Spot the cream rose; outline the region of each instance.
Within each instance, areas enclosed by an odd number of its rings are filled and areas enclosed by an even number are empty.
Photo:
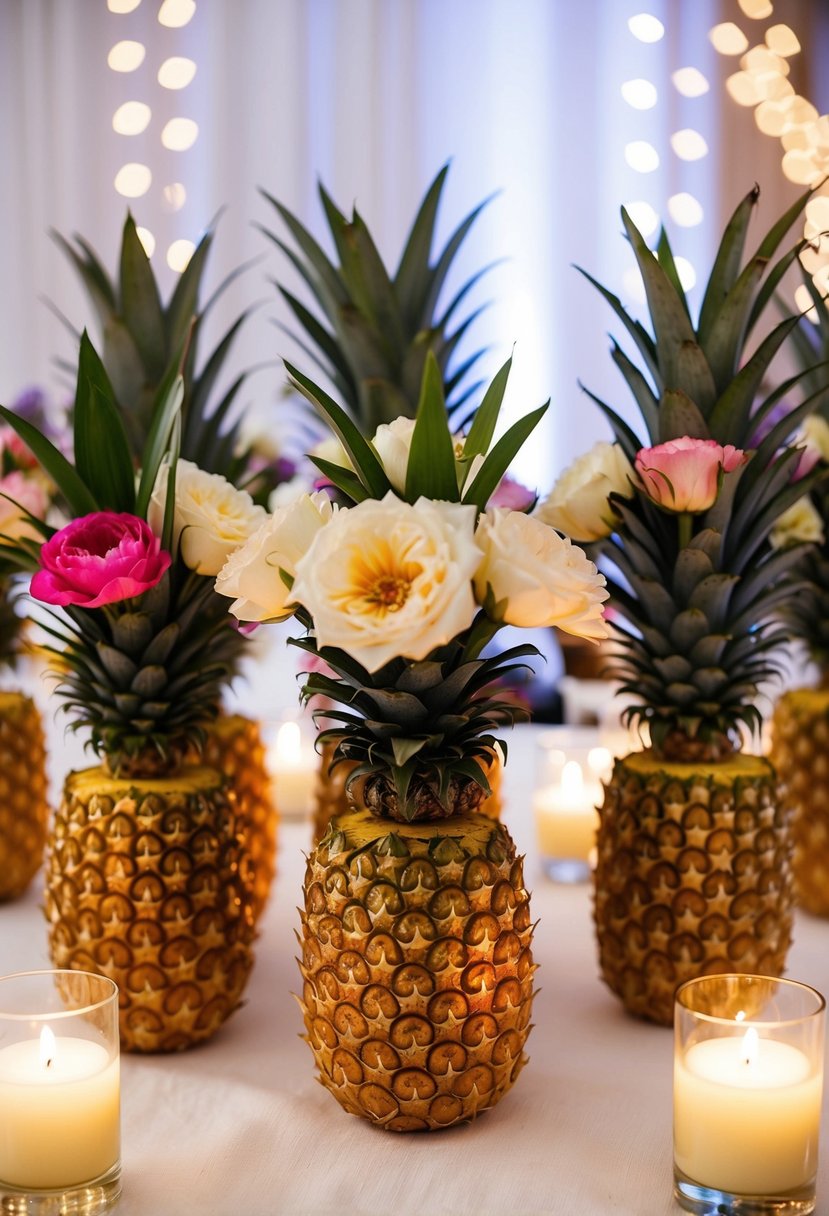
[[[545,523],[559,530],[578,542],[592,542],[607,536],[614,530],[614,516],[608,500],[611,491],[628,498],[634,493],[631,482],[634,477],[633,468],[619,445],[614,443],[599,442],[572,463],[559,477],[549,494],[536,508],[534,514]]]
[[[528,628],[554,625],[576,636],[597,640],[608,636],[602,613],[607,594],[604,578],[581,550],[539,518],[503,508],[495,508],[480,518],[476,537],[485,557],[475,576],[475,589],[480,602],[484,602],[489,587],[506,623]]]
[[[295,610],[296,598],[289,590],[280,573],[281,569],[294,578],[298,561],[308,551],[317,533],[337,514],[326,492],[319,491],[312,494],[305,494],[277,510],[227,559],[216,581],[216,591],[234,600],[229,611],[241,621],[283,620],[291,616]]]
[[[371,442],[387,476],[396,493],[403,495],[405,489],[408,461],[415,424],[415,420],[401,415],[390,423],[379,426]]]
[[[306,555],[299,561],[292,596],[312,614],[318,645],[342,648],[371,672],[398,656],[418,661],[468,627],[477,609],[470,581],[483,557],[474,540],[475,507],[420,498],[415,504],[404,503],[390,492],[381,500],[368,500],[338,513],[330,525],[318,533]]]
[[[804,442],[808,450],[813,452],[824,461],[829,462],[829,424],[821,415],[811,415],[803,421],[800,433],[796,438],[794,442]]]
[[[781,548],[805,542],[822,543],[824,539],[823,520],[808,495],[804,495],[779,516],[769,536],[769,541],[773,548]]]
[[[182,559],[188,568],[201,575],[217,575],[230,554],[244,542],[266,517],[264,508],[254,504],[249,494],[236,488],[221,475],[206,473],[191,461],[179,460],[176,466],[176,484],[173,544],[179,546]],[[161,535],[166,498],[169,467],[166,463],[161,466],[148,511],[148,522],[156,535]]]

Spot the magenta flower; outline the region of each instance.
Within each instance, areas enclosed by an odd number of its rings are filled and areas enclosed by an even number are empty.
[[[144,520],[131,514],[103,511],[75,519],[41,546],[40,559],[42,567],[32,579],[31,593],[34,598],[53,605],[75,605],[87,608],[94,608],[136,597],[158,584],[171,562],[170,554],[161,549],[160,542]]]
[[[714,504],[718,495],[722,474],[734,471],[746,461],[746,453],[730,445],[722,446],[714,440],[701,440],[685,436],[653,447],[641,449],[636,458],[636,468],[646,493],[659,506],[674,513],[702,513]]]

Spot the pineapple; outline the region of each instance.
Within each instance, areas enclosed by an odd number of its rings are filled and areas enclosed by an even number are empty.
[[[796,897],[801,906],[814,915],[829,916],[829,786],[826,755],[829,736],[829,527],[829,493],[821,486],[809,496],[824,531],[821,541],[807,554],[800,567],[810,585],[784,605],[782,614],[792,637],[801,641],[820,672],[819,687],[789,690],[778,702],[773,713],[770,757],[780,773],[785,775],[785,793],[792,806],[795,843],[793,864]],[[803,316],[793,335],[807,391],[825,390],[828,378],[825,364],[829,342],[829,309],[809,277],[805,280],[812,297],[815,321]],[[819,412],[805,424],[824,461],[829,460],[829,412],[823,400]]]
[[[34,521],[47,543],[57,544],[66,583],[59,600],[47,593],[49,578],[43,547],[31,540],[2,538],[0,565],[36,571],[31,593],[48,604],[63,603],[45,625],[59,678],[57,690],[77,730],[86,730],[102,765],[68,776],[47,849],[45,909],[54,966],[96,970],[112,978],[122,991],[121,1035],[127,1051],[175,1051],[208,1039],[238,1004],[252,963],[254,879],[245,813],[220,772],[184,764],[217,713],[219,694],[236,654],[235,634],[227,629],[225,603],[213,590],[213,580],[195,574],[167,555],[173,533],[170,495],[161,546],[144,520],[161,460],[175,456],[176,408],[182,391],[178,380],[161,401],[136,489],[128,441],[106,373],[91,343],[83,336],[74,413],[76,468],[35,429],[0,406],[0,414],[29,445],[53,478],[74,520],[58,535],[45,523]],[[91,520],[99,529],[128,523],[130,550],[114,544],[111,532],[99,532],[92,562],[77,557]],[[137,588],[126,599],[110,561],[127,551]],[[89,579],[101,565],[112,593],[89,607]],[[80,560],[81,594],[69,576],[75,560]]]
[[[461,462],[452,441],[437,360],[427,360],[401,499],[390,491],[385,467],[340,406],[291,367],[294,383],[332,424],[349,452],[353,470],[334,471],[337,488],[355,505],[337,515],[326,502],[314,541],[295,566],[280,546],[256,556],[293,583],[290,609],[309,631],[293,643],[312,656],[302,695],[322,700],[315,716],[326,724],[318,739],[354,808],[334,817],[308,860],[301,923],[302,1012],[321,1081],[347,1111],[391,1131],[433,1130],[471,1119],[503,1098],[521,1070],[530,1022],[533,982],[532,921],[520,858],[505,827],[481,813],[499,729],[529,715],[502,692],[503,682],[535,650],[524,644],[483,659],[482,651],[511,615],[510,591],[486,568],[487,532],[497,517],[483,512],[495,484],[546,407],[520,420],[489,450],[510,365],[497,375],[468,432]],[[501,521],[524,524],[534,540],[510,546],[511,563],[523,570],[530,548],[545,541],[560,547],[575,596],[568,602],[553,591],[542,625],[552,613],[574,633],[595,634],[604,583],[586,558],[542,523],[508,511]],[[344,554],[330,589],[316,595],[317,573],[330,571],[329,551]],[[433,528],[438,518],[468,538],[464,544]],[[275,620],[280,606],[250,605]],[[329,613],[339,622],[357,633],[343,638]],[[470,474],[467,464],[480,455],[480,470]],[[380,517],[388,521],[388,533],[376,534]],[[328,628],[342,641],[326,642]]]
[[[385,268],[372,237],[356,208],[349,222],[320,185],[319,193],[339,263],[335,265],[297,218],[273,197],[265,193],[287,228],[292,244],[262,229],[290,261],[308,287],[324,320],[320,321],[294,294],[281,285],[277,287],[303,333],[297,340],[331,382],[352,419],[366,437],[399,416],[415,417],[427,354],[432,353],[440,366],[445,403],[456,429],[472,409],[471,400],[482,383],[467,383],[468,376],[484,352],[480,349],[457,364],[456,351],[480,309],[457,322],[456,312],[488,267],[471,277],[441,312],[438,301],[460,246],[488,200],[484,200],[463,220],[430,265],[437,216],[449,165],[442,168],[423,197],[394,275]],[[314,839],[320,839],[331,817],[345,810],[344,772],[331,773],[328,753],[323,749],[315,789]],[[497,818],[501,810],[497,780],[482,812]]]
[[[202,762],[225,776],[234,788],[244,829],[253,872],[253,917],[257,922],[268,900],[275,872],[278,818],[276,806],[270,792],[271,780],[265,760],[265,749],[258,724],[240,714],[221,715],[206,731]]]
[[[302,915],[302,1004],[307,1040],[315,1056],[321,1082],[345,1109],[389,1131],[432,1130],[472,1118],[495,1104],[510,1089],[525,1061],[524,1047],[529,1034],[534,970],[531,949],[532,925],[520,858],[505,827],[470,810],[435,822],[396,823],[380,820],[365,810],[353,810],[336,820],[308,859]]]
[[[781,973],[790,936],[792,891],[786,811],[781,808],[773,767],[760,759],[740,755],[741,727],[757,728],[760,716],[754,704],[759,684],[779,671],[775,652],[786,636],[773,618],[778,604],[801,591],[796,572],[806,547],[776,553],[767,541],[774,522],[821,474],[791,482],[801,450],[780,448],[815,403],[810,398],[755,443],[754,435],[796,377],[756,406],[755,398],[771,360],[798,321],[786,318],[746,357],[745,343],[797,249],[784,255],[764,274],[808,194],[798,201],[765,237],[755,256],[741,268],[747,226],[758,195],[755,189],[737,208],[720,245],[695,329],[664,232],[654,256],[624,211],[622,217],[646,287],[653,335],[631,318],[617,298],[595,283],[631,335],[647,375],[614,344],[613,357],[637,400],[651,445],[686,436],[751,451],[748,461],[722,454],[740,466],[720,478],[715,501],[705,513],[673,513],[654,504],[643,486],[610,496],[616,513],[615,532],[587,550],[612,566],[611,600],[621,616],[617,657],[629,721],[648,723],[653,748],[617,761],[600,813],[595,891],[595,918],[603,978],[633,1014],[670,1024],[675,986],[708,970]],[[598,401],[631,464],[642,446],[635,432],[608,406]]]
[[[214,236],[211,228],[201,239],[166,305],[161,304],[159,289],[132,216],[128,215],[123,228],[117,280],[110,277],[97,254],[83,238],[76,236],[73,243],[54,233],[55,239],[75,267],[87,291],[103,333],[102,359],[120,406],[136,461],[146,445],[160,395],[164,392],[171,371],[182,361],[184,391],[181,409],[182,426],[180,455],[206,471],[219,473],[235,484],[243,482],[256,501],[266,502],[273,485],[264,469],[254,472],[251,451],[242,449],[240,434],[242,417],[233,409],[246,376],[240,375],[215,405],[211,396],[247,313],[236,319],[198,370],[198,342],[210,307],[239,270],[221,285],[203,308],[199,305],[203,277]],[[204,761],[232,778],[241,804],[251,806],[253,836],[249,846],[261,873],[255,878],[257,913],[263,908],[274,872],[277,812],[263,766],[258,724],[235,717],[239,724],[231,739],[218,718],[218,736],[214,738],[212,724],[206,724]],[[237,670],[245,643],[227,618],[223,643],[230,681]]]
[[[46,758],[45,742],[40,716],[31,698],[19,692],[1,691],[0,696],[0,902],[17,898],[24,893],[41,864],[47,832],[49,814],[45,768]]]

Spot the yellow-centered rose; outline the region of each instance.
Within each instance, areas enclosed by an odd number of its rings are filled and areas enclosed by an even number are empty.
[[[397,656],[419,660],[469,627],[477,611],[471,581],[482,555],[474,541],[475,507],[420,498],[415,504],[406,504],[390,492],[381,500],[368,500],[341,512],[316,536],[308,552],[297,564],[292,596],[312,614],[317,645],[342,648],[372,673]]]
[[[264,508],[254,504],[249,494],[236,488],[221,475],[207,473],[188,460],[178,460],[176,467],[176,485],[173,539],[174,546],[179,546],[182,559],[188,568],[201,575],[217,575],[230,555],[250,536],[266,517]],[[165,463],[159,471],[148,511],[148,521],[156,535],[161,535],[167,490],[169,468]]]
[[[489,587],[505,623],[523,627],[556,626],[568,633],[594,640],[606,638],[607,630],[603,617],[603,602],[608,598],[604,578],[581,550],[540,519],[503,508],[494,508],[481,517],[476,536],[485,557],[474,578],[478,599],[483,602]]]
[[[229,611],[240,620],[250,622],[288,619],[296,608],[296,597],[289,591],[280,571],[294,577],[299,559],[307,552],[317,534],[334,516],[336,511],[326,493],[319,491],[312,494],[303,494],[288,505],[277,509],[227,560],[216,581],[216,591],[235,600]]]

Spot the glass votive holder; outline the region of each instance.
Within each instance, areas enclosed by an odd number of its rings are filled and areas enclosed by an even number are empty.
[[[267,723],[262,727],[266,748],[267,765],[272,779],[275,802],[281,819],[304,819],[310,815],[315,785],[320,762],[314,746],[315,731],[311,720],[299,713],[287,711],[276,721]]]
[[[751,1216],[803,1216],[814,1211],[823,1077],[824,999],[816,990],[798,982],[761,976],[728,974],[697,978],[682,985],[676,993],[674,1069],[674,1195],[682,1207],[694,1213]]]
[[[554,727],[542,732],[538,738],[536,757],[536,780],[532,804],[540,862],[543,872],[554,881],[569,883],[585,881],[589,878],[595,851],[598,811],[603,799],[602,780],[608,776],[612,762],[611,754],[601,743],[598,730],[587,727]]]
[[[105,977],[78,971],[52,970],[22,973],[0,978],[0,1211],[5,1216],[94,1216],[112,1209],[121,1193],[118,986]]]

